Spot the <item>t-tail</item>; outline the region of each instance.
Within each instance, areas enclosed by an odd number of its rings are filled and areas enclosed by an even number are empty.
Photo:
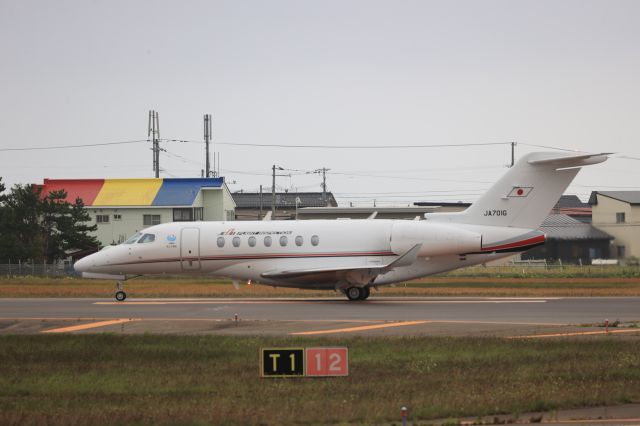
[[[430,220],[478,225],[532,229],[538,228],[582,167],[588,165],[604,162],[607,158],[608,153],[593,154],[569,152],[565,153],[544,152],[526,154],[498,181],[482,196],[465,211],[457,213],[430,213],[425,216]]]

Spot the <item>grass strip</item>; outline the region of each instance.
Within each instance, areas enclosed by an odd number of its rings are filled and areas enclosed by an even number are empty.
[[[378,294],[386,296],[443,296],[534,297],[625,296],[640,296],[640,278],[611,277],[607,278],[584,277],[580,278],[500,277],[473,277],[445,276],[443,277],[432,277],[391,287],[381,287]],[[130,297],[324,297],[341,296],[341,294],[330,291],[318,291],[282,288],[259,285],[242,285],[240,289],[235,289],[228,280],[217,280],[203,277],[174,278],[170,277],[147,277],[128,281],[125,287]],[[0,279],[0,297],[112,297],[115,291],[115,284],[111,281],[76,278],[11,277]]]
[[[429,419],[504,414],[626,403],[640,400],[640,342],[603,339],[588,341],[510,341],[490,338],[374,337],[348,338],[305,338],[127,335],[95,334],[91,335],[60,335],[0,336],[0,424],[248,424],[252,425],[303,424],[387,424],[398,420],[399,408],[404,405],[410,408],[412,421],[428,425]],[[350,353],[350,376],[346,378],[316,379],[260,379],[258,373],[259,347],[292,347],[348,346]]]

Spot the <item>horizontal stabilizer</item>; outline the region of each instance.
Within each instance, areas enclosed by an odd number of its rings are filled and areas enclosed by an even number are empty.
[[[528,163],[532,165],[554,165],[559,168],[578,167],[604,162],[611,153],[599,153],[597,154],[588,154],[566,155],[562,155],[552,156],[548,158],[529,159]]]

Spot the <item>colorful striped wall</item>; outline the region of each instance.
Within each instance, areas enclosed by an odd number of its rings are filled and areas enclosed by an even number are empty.
[[[67,200],[74,201],[77,197],[81,198],[86,206],[191,206],[199,192],[203,188],[218,188],[222,186],[225,178],[165,178],[156,179],[44,179],[43,194],[63,189],[67,192]]]

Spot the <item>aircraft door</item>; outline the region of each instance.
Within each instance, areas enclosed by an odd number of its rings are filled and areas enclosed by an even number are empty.
[[[181,257],[182,270],[199,270],[201,266],[200,263],[200,253],[199,228],[183,228],[181,232],[181,243],[180,247]]]

